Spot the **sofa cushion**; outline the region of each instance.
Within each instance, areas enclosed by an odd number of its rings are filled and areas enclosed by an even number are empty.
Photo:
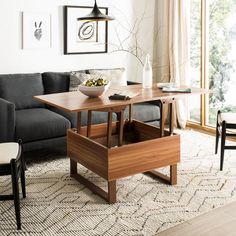
[[[50,110],[59,114],[65,117],[71,122],[71,126],[72,128],[76,128],[77,126],[77,113],[66,112],[60,109],[54,107],[50,107]],[[107,121],[108,116],[106,112],[99,112],[93,111],[92,114],[92,124],[95,124],[106,123]],[[87,112],[82,112],[82,126],[88,125],[87,124]],[[117,119],[117,117],[115,113],[113,113],[113,121],[116,121]]]
[[[45,139],[49,139],[52,138],[65,136],[68,128],[70,128],[70,123],[67,119],[62,116],[47,109],[41,108],[36,108],[34,109],[30,109],[20,110],[16,111],[16,139],[22,139],[24,143],[29,142]]]
[[[127,78],[126,73],[124,68],[118,68],[114,69],[92,69],[88,70],[90,74],[100,75],[105,76],[110,82],[111,80],[111,86],[113,87],[122,86],[126,86],[127,84]]]
[[[56,93],[67,92],[69,89],[70,73],[65,72],[46,72],[42,74],[44,87],[45,91],[45,95],[46,94]]]
[[[133,111],[132,118],[137,120],[146,122],[150,121],[159,120],[160,118],[160,110],[158,106],[153,104],[147,103],[142,103],[138,104],[134,104],[133,107]],[[128,119],[129,111],[128,107],[125,111],[125,118]]]
[[[45,107],[43,103],[38,102],[37,100],[32,97],[36,95],[40,95],[44,94],[44,89],[41,74],[37,73],[33,74],[4,74],[6,75],[1,74],[0,77],[0,97],[11,102],[15,104],[17,110],[18,109],[37,108],[41,107]]]
[[[45,91],[45,94],[58,93],[67,92],[69,91],[70,77],[70,72],[46,72],[42,74],[44,87]],[[83,71],[79,71],[77,72],[85,73],[85,71],[81,70]]]

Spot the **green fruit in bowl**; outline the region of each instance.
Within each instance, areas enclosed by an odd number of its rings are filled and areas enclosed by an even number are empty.
[[[91,87],[100,86],[104,86],[108,84],[108,81],[104,79],[100,78],[96,80],[94,79],[90,79],[85,82],[85,86]]]

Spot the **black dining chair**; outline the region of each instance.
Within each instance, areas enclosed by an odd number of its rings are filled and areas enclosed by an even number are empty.
[[[226,146],[226,137],[229,137],[236,136],[236,113],[223,113],[220,111],[219,110],[217,114],[216,133],[215,153],[216,155],[218,151],[218,149],[219,139],[221,135],[221,144],[220,163],[220,168],[221,172],[223,170],[224,156],[225,149],[236,149],[236,146],[232,145],[228,146],[227,144]]]
[[[19,188],[18,181],[19,177],[21,179],[21,183],[23,198],[27,197],[26,196],[25,177],[25,165],[24,161],[23,156],[21,141],[17,142],[4,143],[0,143],[0,176],[2,176],[11,175],[12,185],[12,194],[10,195],[0,195],[0,201],[9,200],[14,200],[15,213],[16,217],[17,229],[21,229],[20,207]]]

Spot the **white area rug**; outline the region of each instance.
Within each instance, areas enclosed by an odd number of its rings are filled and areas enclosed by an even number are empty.
[[[118,181],[118,200],[116,204],[110,205],[75,180],[69,177],[69,159],[62,157],[51,158],[47,161],[34,163],[29,165],[26,177],[27,181],[27,198],[21,201],[22,231],[16,231],[14,208],[12,201],[0,202],[0,235],[116,235],[154,235],[161,231],[201,214],[228,203],[236,199],[236,151],[226,151],[224,171],[219,172],[219,156],[214,155],[214,137],[192,131],[181,131],[181,143],[182,149],[181,162],[178,168],[178,185],[170,186],[162,183],[145,175],[141,174]],[[106,182],[99,177],[79,166],[78,171],[100,186],[106,188]],[[6,194],[11,188],[10,179],[0,177],[0,194]],[[162,172],[168,172],[166,167]]]

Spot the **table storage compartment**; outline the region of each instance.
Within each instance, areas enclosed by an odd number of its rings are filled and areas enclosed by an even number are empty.
[[[118,123],[114,122],[112,126],[111,148],[107,148],[107,124],[101,124],[92,126],[90,137],[86,137],[87,131],[87,127],[82,127],[80,134],[78,134],[76,129],[72,129],[68,130],[67,141],[68,156],[73,160],[81,164],[105,179],[109,181],[118,179],[136,174],[153,170],[162,167],[177,164],[180,160],[180,137],[177,133],[170,136],[169,132],[165,131],[165,136],[160,138],[160,129],[156,127],[134,120],[131,122],[126,122],[123,131],[123,146],[118,146],[118,136],[117,129]]]

